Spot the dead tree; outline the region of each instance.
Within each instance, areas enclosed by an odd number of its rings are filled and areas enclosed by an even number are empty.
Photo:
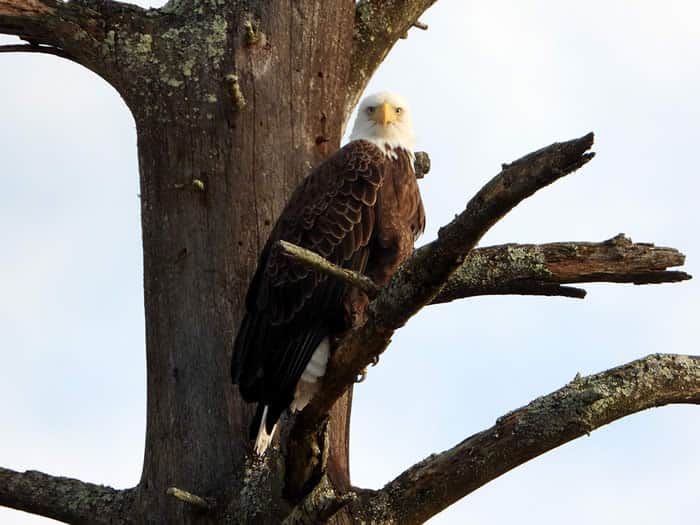
[[[147,352],[147,432],[142,477],[136,488],[119,490],[32,471],[22,473],[0,468],[0,501],[2,505],[72,523],[317,523],[326,522],[420,523],[478,487],[531,458],[609,422],[647,408],[673,403],[700,403],[700,357],[657,354],[572,383],[498,419],[495,426],[413,466],[379,491],[350,487],[348,460],[348,422],[352,385],[366,366],[388,347],[392,334],[427,304],[486,294],[583,295],[584,291],[569,284],[601,281],[643,284],[682,281],[690,276],[667,268],[684,264],[677,250],[633,243],[620,235],[606,242],[498,246],[474,249],[481,236],[516,205],[541,188],[577,170],[592,159],[593,135],[553,144],[507,165],[468,202],[466,209],[408,261],[385,289],[375,290],[366,324],[346,336],[335,352],[321,394],[300,416],[285,423],[280,447],[263,461],[253,459],[245,430],[252,414],[229,382],[231,342],[242,313],[242,302],[258,253],[289,194],[313,165],[337,148],[347,118],[374,71],[398,39],[406,35],[434,0],[299,0],[295,2],[172,0],[161,9],[145,9],[109,0],[0,0],[0,32],[21,37],[27,43],[0,47],[0,52],[31,52],[55,55],[84,65],[114,86],[129,106],[137,126],[141,191]]]

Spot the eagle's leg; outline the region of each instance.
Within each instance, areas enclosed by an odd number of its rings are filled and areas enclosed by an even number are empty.
[[[344,303],[346,321],[346,325],[350,329],[355,329],[365,324],[367,318],[366,310],[369,303],[369,299],[366,293],[354,287],[352,287],[346,297]]]

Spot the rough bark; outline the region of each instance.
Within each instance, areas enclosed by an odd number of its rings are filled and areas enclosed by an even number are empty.
[[[271,458],[265,492],[251,497],[243,490],[245,462],[250,449],[246,431],[251,412],[234,391],[228,374],[232,339],[242,313],[242,302],[258,253],[289,194],[307,172],[339,145],[344,115],[335,109],[344,107],[354,20],[354,2],[345,1],[328,10],[320,2],[307,0],[287,4],[174,0],[161,9],[148,10],[112,2],[33,0],[0,0],[0,31],[21,36],[35,45],[48,46],[88,67],[110,82],[125,99],[136,120],[141,190],[147,354],[147,430],[142,479],[135,493],[135,513],[154,523],[217,523],[227,511],[237,519],[277,523],[286,513],[277,461]],[[334,434],[330,465],[340,484],[349,485],[346,446],[348,403],[332,414]],[[235,494],[235,505],[220,505],[207,514],[166,494],[170,486],[204,497],[226,502]]]
[[[45,52],[49,54],[57,54],[79,63],[95,72],[116,87],[124,97],[122,90],[129,84],[125,75],[135,61],[147,59],[151,41],[147,37],[157,24],[159,17],[155,15],[160,11],[147,11],[136,6],[106,0],[99,2],[84,0],[65,2],[54,0],[0,0],[0,33],[16,35],[27,41],[36,48],[34,52]],[[4,51],[17,51],[10,48]]]
[[[148,362],[148,423],[143,475],[139,494],[142,511],[156,507],[165,511],[159,522],[203,522],[201,515],[165,496],[165,489],[172,485],[205,497],[214,497],[224,501],[234,494],[240,503],[227,511],[241,521],[276,522],[286,513],[274,457],[262,468],[250,471],[270,482],[255,484],[259,492],[250,498],[244,487],[245,458],[250,451],[246,430],[252,413],[231,386],[228,373],[232,338],[241,316],[243,298],[259,251],[288,196],[310,167],[339,145],[342,117],[332,110],[339,105],[348,63],[339,51],[347,47],[352,29],[347,9],[328,12],[313,2],[300,2],[284,7],[262,7],[255,12],[234,9],[223,18],[220,10],[197,33],[193,20],[184,28],[171,28],[162,49],[181,48],[193,52],[180,58],[155,97],[165,104],[140,109],[131,104],[137,120],[141,182]],[[341,463],[340,471],[348,472],[343,455],[331,459]],[[221,38],[220,47],[207,48],[212,37]],[[219,57],[218,67],[212,66],[210,54]],[[172,58],[158,57],[153,63],[159,65]],[[258,39],[251,42],[249,27],[253,29]]]
[[[577,377],[562,389],[540,398],[499,418],[493,427],[473,435],[447,451],[429,457],[407,470],[380,490],[362,492],[353,508],[353,516],[356,520],[370,523],[411,525],[422,523],[459,499],[506,472],[545,452],[621,418],[640,411],[673,403],[700,404],[700,356],[667,355],[657,354],[587,377]]]
[[[62,521],[79,525],[119,525],[133,522],[132,505],[135,494],[133,490],[118,490],[64,477],[53,476],[36,471],[18,472],[0,467],[0,505]]]

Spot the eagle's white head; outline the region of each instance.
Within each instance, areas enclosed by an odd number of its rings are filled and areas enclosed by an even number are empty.
[[[377,145],[391,157],[395,157],[394,148],[402,148],[407,150],[412,157],[415,141],[410,112],[406,99],[399,95],[388,92],[380,92],[365,97],[360,104],[350,140],[364,139]]]

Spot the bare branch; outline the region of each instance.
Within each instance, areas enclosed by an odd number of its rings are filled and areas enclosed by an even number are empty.
[[[283,254],[306,266],[313,268],[358,288],[363,291],[370,297],[375,297],[380,289],[370,278],[360,273],[335,265],[318,254],[312,251],[283,240],[280,240],[279,244]]]
[[[648,243],[634,243],[623,235],[619,235],[601,243],[579,242],[553,243],[541,245],[511,244],[475,249],[467,255],[464,262],[448,280],[431,304],[440,304],[463,298],[486,295],[537,295],[585,298],[586,290],[561,285],[569,283],[589,283],[596,282],[650,284],[681,282],[692,277],[683,271],[670,271],[666,268],[683,265],[686,257],[676,249],[656,246]],[[365,275],[335,265],[314,252],[281,240],[280,244],[284,253],[298,262],[342,280],[364,291],[369,297],[375,297],[381,289]]]
[[[54,0],[0,0],[0,33],[15,35],[30,42],[34,45],[45,44],[63,49],[62,41],[68,37],[75,37],[82,29],[78,19],[82,10],[80,6]],[[90,19],[94,19],[98,12],[84,13],[86,23]],[[87,32],[84,37],[88,36]]]
[[[35,52],[54,55],[69,59],[94,71],[107,80],[114,83],[109,74],[114,61],[115,41],[121,38],[127,40],[130,35],[146,31],[146,26],[151,26],[156,22],[143,15],[146,11],[136,6],[110,0],[76,0],[69,2],[57,0],[0,0],[0,33],[15,35],[31,44],[26,47],[18,46],[6,47],[4,52]],[[130,42],[123,42],[127,47],[134,45]]]
[[[166,492],[168,495],[172,496],[181,501],[204,511],[208,511],[213,507],[206,499],[176,487],[169,487]]]
[[[350,75],[345,112],[346,121],[374,72],[384,59],[396,42],[409,31],[412,25],[426,30],[428,28],[417,20],[437,0],[361,0],[356,4],[354,36],[353,40]]]
[[[449,277],[461,264],[468,253],[488,229],[520,202],[542,188],[580,167],[591,159],[593,154],[585,152],[593,145],[593,134],[564,143],[556,143],[504,167],[503,171],[484,186],[468,204],[466,209],[449,224],[439,230],[438,239],[417,250],[404,264],[388,285],[370,305],[368,323],[345,338],[331,360],[331,367],[323,382],[323,395],[318,395],[302,414],[301,421],[315,413],[314,421],[320,422],[338,395],[353,382],[358,373],[366,366],[385,348],[394,330],[404,325],[407,320],[435,297]]]
[[[591,160],[594,154],[586,152],[593,145],[593,133],[583,137],[562,143],[556,143],[528,155],[508,165],[504,165],[502,171],[482,188],[469,202],[465,210],[450,223],[439,230],[437,239],[419,249],[407,260],[386,289],[370,306],[370,316],[382,330],[398,328],[425,305],[432,301],[455,270],[461,266],[466,255],[492,226],[518,204],[540,189],[573,172]]]
[[[457,271],[450,278],[432,304],[445,303],[456,299],[481,295],[508,294],[533,295],[554,295],[583,298],[586,291],[560,285],[564,284],[601,282],[645,284],[677,282],[692,278],[686,272],[668,271],[668,267],[684,265],[685,256],[674,248],[657,247],[652,244],[635,243],[621,234],[609,240],[601,243],[576,242],[556,243],[540,245],[526,245],[512,244],[476,249],[471,252]]]
[[[135,489],[118,490],[69,478],[53,476],[35,471],[29,471],[22,473],[0,467],[0,505],[74,524],[117,525],[130,523],[130,508],[134,500]]]
[[[334,403],[355,380],[362,370],[386,348],[394,331],[405,324],[408,319],[433,300],[453,272],[461,266],[465,256],[494,224],[516,205],[537,191],[579,168],[593,158],[593,154],[586,151],[593,145],[593,133],[583,137],[562,143],[556,143],[528,155],[509,165],[504,165],[502,171],[482,188],[468,203],[466,209],[447,225],[439,230],[438,239],[416,251],[403,265],[388,285],[369,306],[367,322],[360,328],[351,332],[341,341],[333,354],[320,391],[298,417],[290,436],[290,446],[308,447],[310,439],[326,417]],[[309,450],[299,450],[287,456],[313,457]],[[288,464],[288,480],[295,478],[297,467]]]
[[[400,523],[408,525],[422,523],[456,501],[492,480],[533,458],[616,420],[646,409],[674,403],[700,404],[700,356],[664,355],[656,354],[592,376],[577,378],[563,388],[499,418],[494,426],[468,438],[449,450],[429,457],[405,471],[381,490],[362,492],[352,516],[373,523]]]

